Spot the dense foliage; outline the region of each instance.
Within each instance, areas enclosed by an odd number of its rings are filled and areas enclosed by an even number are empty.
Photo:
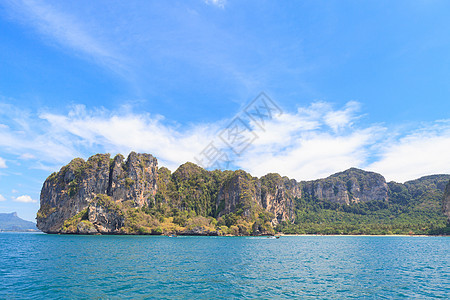
[[[346,205],[313,199],[307,195],[300,199],[296,199],[296,217],[294,223],[284,222],[275,228],[287,234],[449,234],[449,227],[445,216],[442,212],[442,202],[445,187],[449,180],[449,175],[434,175],[401,184],[393,182],[388,183],[389,187],[389,201],[373,201]]]
[[[450,180],[448,175],[435,175],[404,183],[389,182],[389,200],[343,204],[317,200],[305,192],[301,198],[295,198],[295,218],[293,222],[285,221],[273,228],[271,221],[274,215],[263,210],[253,216],[249,217],[242,214],[242,208],[224,215],[217,217],[215,203],[218,191],[217,187],[221,181],[225,187],[239,174],[245,180],[243,197],[249,197],[252,187],[252,177],[245,173],[216,171],[208,172],[192,164],[187,164],[173,174],[165,168],[159,171],[162,179],[160,185],[161,189],[154,205],[141,208],[129,207],[125,209],[127,218],[125,232],[137,232],[149,234],[159,234],[187,230],[200,227],[209,232],[217,231],[221,234],[243,235],[256,234],[273,234],[277,231],[288,234],[449,234],[449,228],[445,216],[442,212],[442,201],[446,184]],[[280,175],[271,174],[263,178],[264,190],[273,192],[275,179]],[[167,197],[178,199],[176,203],[163,200]],[[246,205],[251,205],[251,200],[242,202]]]

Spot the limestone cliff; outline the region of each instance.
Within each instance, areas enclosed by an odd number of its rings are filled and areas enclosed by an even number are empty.
[[[86,161],[80,158],[76,158],[58,172],[50,175],[44,183],[41,193],[41,206],[37,216],[37,225],[42,231],[50,233],[126,233],[142,227],[143,221],[136,221],[132,208],[158,208],[159,210],[172,209],[179,211],[194,211],[197,215],[219,217],[234,213],[249,220],[257,219],[259,214],[264,211],[271,213],[271,224],[294,220],[294,198],[302,195],[298,182],[276,174],[269,174],[259,179],[241,170],[233,171],[207,171],[192,163],[184,163],[173,174],[165,167],[158,169],[157,159],[148,154],[139,154],[132,152],[126,160],[120,154],[111,159],[109,154],[98,154],[91,157]],[[155,222],[156,227],[160,222],[149,216],[147,222]],[[131,217],[133,225],[126,223]],[[137,227],[136,222],[142,224]]]
[[[383,176],[377,173],[369,172],[354,168],[352,168],[343,172],[337,173],[326,178],[307,182],[302,182],[303,186],[303,192],[305,195],[314,199],[347,204],[372,201],[388,201],[388,186]]]
[[[254,213],[256,213],[261,206],[260,205],[261,194],[260,187],[260,183],[257,178],[253,177],[249,174],[241,170],[237,170],[222,183],[220,189],[216,202],[218,214],[220,216],[233,212],[242,213],[244,216],[249,217]]]
[[[343,211],[358,213],[365,205],[352,209],[360,203],[375,201],[375,207],[386,207],[390,205],[400,205],[408,208],[412,203],[427,213],[437,210],[435,198],[444,199],[443,206],[444,212],[450,221],[450,182],[443,197],[450,175],[432,175],[402,184],[393,182],[387,183],[382,175],[353,168],[318,180],[300,182],[273,173],[257,178],[242,170],[230,171],[208,171],[190,162],[183,164],[173,173],[165,167],[158,168],[158,161],[151,155],[131,152],[126,159],[120,154],[112,158],[107,154],[96,154],[86,161],[80,158],[73,159],[70,163],[48,177],[42,187],[39,210],[37,214],[37,228],[48,233],[109,234],[161,234],[165,233],[215,235],[227,234],[242,235],[252,234],[257,235],[273,234],[273,225],[287,226],[295,221],[300,224],[305,217],[304,208],[308,207],[339,207]]]
[[[261,178],[261,203],[263,208],[274,214],[275,218],[272,223],[279,223],[283,221],[291,221],[294,217],[294,202],[295,198],[299,198],[302,196],[300,184],[296,180],[286,177],[282,177],[278,174],[274,173],[269,173]]]
[[[58,172],[53,174],[47,178],[41,191],[40,206],[37,216],[37,227],[44,232],[56,233],[61,231],[65,221],[85,210],[89,210],[89,220],[93,220],[94,229],[101,233],[109,233],[116,232],[115,224],[110,226],[100,220],[104,217],[105,204],[94,201],[98,195],[109,196],[112,202],[120,202],[129,201],[133,206],[142,207],[154,198],[157,188],[156,182],[157,174],[157,159],[148,154],[138,154],[131,152],[126,161],[120,154],[111,160],[109,154],[98,154],[91,157],[86,161],[80,158],[76,158]]]
[[[222,184],[217,199],[217,206],[218,216],[234,212],[242,213],[245,216],[250,217],[262,211],[266,211],[273,214],[272,224],[276,224],[282,221],[292,221],[294,213],[294,197],[301,197],[301,191],[297,182],[286,177],[281,177],[279,174],[271,173],[264,176],[259,179],[241,170],[232,173]]]

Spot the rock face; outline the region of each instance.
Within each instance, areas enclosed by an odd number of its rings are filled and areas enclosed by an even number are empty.
[[[278,174],[271,173],[264,176],[259,179],[241,170],[236,171],[228,178],[222,184],[217,198],[216,205],[218,216],[241,210],[244,216],[250,217],[254,214],[262,211],[266,211],[275,215],[271,223],[277,224],[283,221],[289,221],[293,219],[294,211],[294,197],[301,197],[301,190],[298,183],[294,180],[290,180],[286,177],[282,177]]]
[[[109,234],[160,234],[170,232],[181,234],[203,235],[212,234],[244,234],[265,235],[274,233],[272,226],[285,222],[294,222],[296,210],[300,210],[302,201],[324,201],[350,205],[354,203],[376,201],[404,205],[410,203],[414,199],[422,199],[432,189],[441,200],[444,194],[443,209],[450,222],[450,184],[448,175],[435,175],[422,178],[402,184],[393,182],[387,183],[382,175],[353,168],[319,180],[299,182],[273,173],[257,178],[242,170],[232,171],[208,171],[192,163],[184,163],[173,173],[165,167],[158,168],[158,161],[151,155],[131,152],[126,160],[120,154],[111,159],[109,154],[98,154],[91,157],[86,161],[80,158],[75,159],[47,178],[43,185],[40,200],[40,208],[37,214],[37,228],[48,233]],[[194,215],[202,218],[203,225],[186,227],[186,220]],[[422,209],[434,204],[423,203]]]
[[[88,220],[92,223],[94,227],[98,232],[105,233],[117,233],[124,224],[124,216],[119,212],[104,205],[98,203],[94,203],[88,206]]]
[[[279,223],[283,221],[291,221],[294,217],[294,202],[295,198],[300,198],[302,195],[300,184],[296,180],[285,177],[281,177],[279,174],[273,173],[269,173],[261,178],[261,203],[263,208],[274,214],[275,218],[272,223]]]
[[[352,168],[343,172],[337,173],[326,178],[307,182],[303,182],[303,192],[305,196],[319,200],[323,200],[345,204],[373,201],[388,201],[388,186],[383,176],[377,173],[369,172],[354,168]]]
[[[157,188],[157,176],[158,166],[156,158],[148,154],[137,154],[132,151],[125,162],[122,155],[117,155],[114,159],[110,168],[111,172],[108,172],[109,178],[107,193],[115,201],[124,201],[129,200],[133,201],[136,206],[141,207],[148,203],[150,197],[155,196]]]
[[[218,216],[220,216],[241,210],[243,215],[249,218],[253,212],[260,206],[261,192],[260,183],[257,178],[253,177],[249,174],[241,170],[237,170],[222,183],[216,202],[216,208],[218,212]]]
[[[448,223],[450,223],[450,180],[445,189],[445,190],[443,202],[443,209],[444,213],[447,217]]]
[[[259,179],[241,170],[235,171],[207,171],[192,163],[183,164],[172,174],[167,168],[158,168],[157,159],[148,154],[139,154],[131,152],[126,160],[120,154],[111,159],[109,154],[98,154],[91,157],[86,161],[80,158],[76,158],[58,172],[48,177],[42,188],[40,202],[41,206],[37,216],[37,227],[46,233],[78,233],[82,234],[109,233],[124,233],[120,230],[126,222],[126,218],[118,205],[140,208],[164,204],[182,211],[194,210],[198,215],[220,217],[233,212],[249,219],[257,218],[258,214],[265,211],[271,213],[273,224],[294,220],[294,199],[301,196],[301,189],[299,183],[277,174],[269,174]]]
[[[60,232],[65,221],[73,217],[89,207],[89,220],[94,220],[93,224],[96,230],[101,233],[110,233],[115,232],[111,226],[104,226],[105,212],[97,202],[93,202],[97,195],[107,195],[115,202],[131,201],[135,207],[142,207],[152,201],[157,189],[156,183],[158,166],[156,158],[148,154],[137,154],[132,151],[125,162],[123,156],[119,155],[111,160],[109,154],[98,154],[91,157],[86,161],[80,158],[76,158],[58,172],[53,174],[47,178],[41,191],[40,206],[37,216],[37,227],[44,232],[53,233]]]

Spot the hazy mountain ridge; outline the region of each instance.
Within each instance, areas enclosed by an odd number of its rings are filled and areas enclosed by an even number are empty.
[[[38,231],[38,230],[35,223],[21,219],[22,218],[18,217],[16,212],[12,212],[14,213],[0,213],[0,231]]]

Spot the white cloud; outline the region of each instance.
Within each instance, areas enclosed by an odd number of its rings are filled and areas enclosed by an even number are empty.
[[[33,200],[30,196],[26,195],[21,195],[23,196],[20,196],[14,199],[15,202],[30,203],[37,203],[37,200]]]
[[[205,0],[205,2],[206,4],[216,6],[223,9],[225,6],[227,1],[225,0]]]
[[[376,172],[383,174],[387,180],[393,180],[402,182],[428,175],[441,173],[446,174],[450,173],[450,121],[443,121],[432,124],[426,124],[419,130],[408,133],[403,137],[393,141],[389,141],[381,146],[379,159],[368,166],[367,168]]]
[[[2,201],[6,201],[6,198],[0,194],[0,203]]]
[[[324,119],[326,124],[330,127],[336,132],[344,128],[349,127],[353,125],[353,121],[356,117],[356,113],[360,110],[360,103],[353,101],[351,101],[346,104],[345,109],[341,110],[331,110],[326,113]]]
[[[248,150],[238,159],[237,164],[254,175],[261,176],[270,172],[276,172],[300,180],[307,180],[327,176],[333,173],[352,167],[361,167],[365,162],[370,154],[367,148],[377,141],[383,129],[376,126],[365,128],[353,129],[353,120],[358,117],[357,112],[359,104],[355,102],[349,102],[343,110],[334,110],[330,104],[322,102],[317,102],[306,108],[299,108],[296,114],[286,113],[266,124],[265,131],[256,131],[259,137]]]
[[[6,162],[5,159],[4,159],[0,157],[0,168],[7,168]]]
[[[67,116],[48,113],[43,114],[39,117],[49,122],[54,135],[70,137],[71,143],[67,144],[75,148],[78,144],[86,147],[99,146],[112,153],[118,152],[127,153],[131,151],[146,152],[154,154],[167,166],[174,169],[181,163],[192,160],[195,155],[200,152],[214,135],[218,128],[217,124],[199,124],[183,128],[178,125],[165,125],[161,116],[152,116],[148,114],[120,114],[112,112],[102,111],[93,112],[85,110],[84,106],[76,106]]]
[[[19,159],[25,160],[29,160],[36,159],[35,155],[29,153],[25,153],[21,155],[20,154]]]
[[[450,159],[450,121],[442,121],[429,124],[421,124],[414,130],[401,130],[397,135],[391,134],[393,130],[375,125],[365,127],[358,124],[360,105],[355,102],[349,102],[344,107],[336,109],[329,103],[317,102],[307,107],[301,107],[294,113],[287,112],[265,123],[264,131],[250,123],[258,137],[251,146],[238,157],[232,157],[234,165],[247,171],[256,176],[260,176],[270,172],[276,172],[300,180],[308,180],[326,176],[351,167],[357,167],[381,173],[389,180],[402,181],[414,179],[420,176],[439,173],[449,173]],[[0,128],[0,149],[21,159],[28,159],[28,166],[54,172],[75,157],[87,157],[98,152],[121,153],[126,155],[131,151],[150,153],[157,157],[160,165],[174,170],[181,164],[187,161],[197,162],[193,159],[212,141],[218,141],[217,133],[226,127],[230,120],[185,126],[175,123],[170,123],[161,116],[144,113],[137,114],[127,110],[110,111],[105,109],[88,110],[83,106],[74,106],[67,114],[43,112],[38,115],[32,113],[21,122],[16,121],[20,110],[10,107],[10,111],[2,116],[9,116],[8,126]]]

